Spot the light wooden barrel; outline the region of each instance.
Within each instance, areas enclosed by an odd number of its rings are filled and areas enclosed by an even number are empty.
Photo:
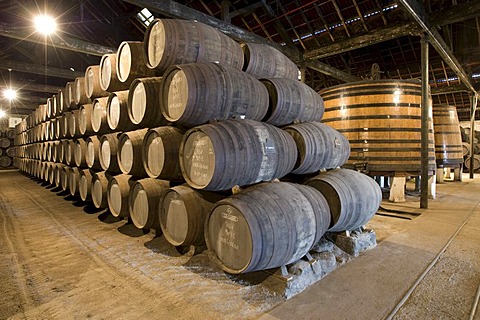
[[[109,128],[113,131],[130,131],[134,130],[138,128],[138,126],[132,123],[128,114],[128,102],[129,90],[113,92],[109,95],[109,97],[107,104],[107,121]]]
[[[140,229],[151,229],[160,230],[158,218],[158,205],[161,196],[170,186],[168,181],[150,178],[147,178],[136,181],[135,183],[131,188],[129,195],[129,212],[131,220],[136,227]]]
[[[107,133],[110,131],[107,121],[107,115],[106,117],[108,97],[102,97],[94,99],[92,109],[92,114],[91,119],[92,123],[91,125],[94,132],[99,135]]]
[[[61,187],[63,191],[65,191],[69,190],[69,180],[72,168],[68,166],[63,166],[61,174]]]
[[[241,186],[280,178],[291,172],[296,162],[297,155],[295,142],[289,134],[271,125],[251,120],[227,120],[197,127],[187,131],[180,147],[180,163],[183,175],[188,184],[197,189],[214,190],[227,190],[237,185]]]
[[[58,114],[62,114],[67,110],[66,106],[65,95],[65,89],[61,89],[58,91],[57,98],[57,112]]]
[[[205,245],[204,227],[206,219],[214,203],[226,197],[226,196],[213,193],[201,190],[195,190],[187,185],[182,185],[168,189],[163,195],[160,200],[158,211],[160,226],[165,239],[174,246]]]
[[[141,154],[142,154],[142,146],[144,137],[148,130],[149,129],[141,129],[134,131],[126,132],[120,135],[119,137],[117,157],[119,166],[122,173],[132,175],[138,177],[148,177],[143,166]]]
[[[73,140],[67,140],[68,144],[68,145],[64,147],[64,151],[65,163],[70,166],[73,166],[75,163],[75,159],[74,155],[75,151],[75,141]]]
[[[112,134],[107,134],[100,137],[100,151],[99,158],[100,164],[102,169],[112,174],[121,173],[121,171],[119,167],[117,154],[118,152],[118,133],[110,133]]]
[[[108,208],[107,188],[109,181],[112,177],[104,171],[101,172],[97,172],[92,174],[92,184],[91,188],[92,200],[94,205],[97,209],[104,208]]]
[[[437,167],[443,168],[452,166],[457,167],[463,163],[463,149],[459,124],[456,108],[455,106],[443,105],[433,105],[433,112],[434,135],[435,143],[435,154]]]
[[[85,81],[85,77],[79,77],[75,79],[74,86],[74,100],[75,104],[79,106],[82,105],[86,104],[91,103],[90,99],[87,97],[86,90]]]
[[[86,96],[91,99],[95,99],[95,98],[108,96],[109,92],[105,91],[101,88],[100,81],[100,65],[93,65],[88,67],[87,68],[85,74],[85,80]]]
[[[166,125],[168,123],[163,116],[160,109],[160,86],[162,78],[160,77],[151,77],[147,78],[140,78],[133,81],[129,89],[128,102],[128,115],[132,123],[140,127],[150,127]]]
[[[470,155],[470,151],[471,147],[469,143],[466,142],[462,142],[462,151],[463,157],[468,156]]]
[[[51,158],[53,162],[61,162],[60,155],[61,157],[61,145],[60,141],[54,141],[52,147],[52,156]]]
[[[79,180],[79,191],[80,197],[82,201],[90,201],[92,196],[92,173],[94,172],[89,169],[84,169],[79,171],[80,175]]]
[[[72,121],[73,113],[69,111],[65,111],[62,118],[62,130],[65,138],[73,138],[75,133],[73,132],[73,134],[72,136],[72,131],[74,131],[74,130],[70,130],[69,126]]]
[[[87,167],[96,170],[100,170],[102,169],[100,163],[100,148],[101,146],[99,138],[96,136],[91,136],[86,139],[87,148],[86,146],[86,151],[85,160]]]
[[[421,86],[420,82],[407,80],[380,80],[376,81],[365,81],[340,85],[322,90],[321,94],[324,100],[325,112],[322,121],[342,133],[349,140],[351,148],[351,154],[346,166],[352,168],[362,168],[369,172],[400,172],[419,173],[421,165]],[[430,121],[428,154],[429,162],[428,169],[433,172],[435,168],[435,161],[433,127],[432,121]]]
[[[179,153],[184,131],[174,127],[166,126],[162,127],[149,129],[143,140],[142,151],[142,159],[144,168],[149,177],[154,178],[158,178],[171,181],[181,181],[183,178],[179,163]]]
[[[474,163],[473,168],[474,172],[477,172],[480,168],[480,156],[475,154],[474,157]],[[470,170],[470,162],[471,156],[467,156],[465,159],[464,164],[465,167],[469,170]]]
[[[263,121],[277,126],[281,126],[291,124],[295,121],[304,122],[320,121],[324,113],[324,106],[322,97],[306,84],[296,80],[283,78],[261,79],[267,89],[270,99],[268,114],[266,116]]]
[[[46,114],[48,119],[51,119],[54,115],[53,102],[53,98],[51,97],[49,98],[47,98],[47,107]]]
[[[76,166],[80,168],[87,168],[86,159],[87,148],[87,144],[85,140],[81,138],[75,141],[74,159],[75,161]]]
[[[213,259],[224,271],[235,274],[274,268],[292,263],[303,257],[320,239],[326,231],[330,223],[330,215],[327,202],[320,192],[311,187],[284,182],[262,183],[216,203],[207,219],[205,227],[205,237],[208,248],[211,250]]]
[[[72,138],[80,136],[79,127],[79,115],[80,111],[78,110],[74,110],[71,112],[67,113],[67,136]]]
[[[87,104],[80,106],[77,120],[78,122],[78,129],[81,136],[89,136],[95,134],[95,133],[92,127],[92,122],[93,104]]]
[[[297,174],[304,174],[317,172],[322,169],[330,169],[338,167],[342,165],[348,160],[350,153],[350,146],[348,140],[339,132],[325,124],[318,122],[310,122],[306,123],[294,124],[283,129],[292,136],[296,144],[298,152],[297,162],[292,173]]]
[[[120,82],[117,75],[116,69],[117,55],[115,54],[106,54],[101,58],[100,65],[100,81],[101,89],[105,91],[111,92],[125,90],[129,88],[129,84]]]
[[[382,198],[382,193],[380,187],[371,177],[353,170],[345,169],[337,169],[325,172],[307,181],[306,185],[313,187],[322,193],[326,199],[328,203],[332,217],[332,222],[328,231],[350,231],[358,228],[366,224],[375,214],[381,204]]]
[[[155,75],[154,71],[147,67],[143,50],[143,41],[123,41],[120,45],[117,51],[117,58],[116,71],[119,81],[130,85],[136,78],[151,77]]]
[[[76,167],[72,167],[69,175],[69,179],[68,186],[69,184],[70,195],[75,196],[79,194],[79,187],[80,173],[80,169]]]
[[[67,104],[67,109],[71,110],[76,109],[77,109],[78,106],[75,103],[75,83],[73,82],[67,82],[65,88],[65,97],[64,95],[65,102],[66,106]]]
[[[54,186],[57,188],[61,187],[62,179],[61,181],[63,168],[64,165],[59,163],[56,163],[54,167]]]
[[[114,217],[129,217],[129,209],[128,200],[131,187],[136,181],[129,175],[120,174],[112,177],[109,182],[107,188],[107,194],[108,206],[111,213]]]
[[[223,120],[238,117],[244,117],[248,119],[262,120],[267,113],[268,107],[268,92],[259,80],[235,68],[212,63],[196,63],[192,64],[173,66],[166,71],[163,78],[161,88],[161,101],[160,105],[163,116],[169,121],[174,122],[187,127],[191,127],[206,123],[212,119]]]
[[[244,43],[241,45],[244,55],[244,61],[243,70],[258,79],[263,78],[287,78],[298,81],[299,71],[295,63],[281,52],[275,48],[267,45],[255,43]]]
[[[169,67],[173,65],[197,62],[209,62],[214,61],[224,65],[230,65],[238,69],[242,68],[244,59],[242,50],[238,43],[216,29],[199,22],[173,19],[156,19],[148,27],[143,41],[145,46],[144,51],[146,58],[147,66],[152,69],[155,69],[162,73]]]

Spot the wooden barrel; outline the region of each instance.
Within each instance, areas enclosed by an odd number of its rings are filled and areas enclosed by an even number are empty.
[[[129,89],[128,102],[128,115],[132,123],[140,127],[150,127],[166,125],[168,123],[163,116],[160,109],[160,86],[162,78],[160,77],[152,77],[148,78],[140,78],[133,81]]]
[[[320,92],[324,100],[325,112],[322,121],[342,133],[349,140],[351,148],[351,154],[346,166],[352,168],[361,168],[370,172],[400,172],[419,173],[421,165],[421,85],[419,81],[401,80],[380,80],[376,81],[366,81],[344,84],[326,89]],[[429,124],[429,143],[428,154],[429,162],[428,169],[433,172],[435,168],[435,161],[433,127],[432,120]]]
[[[134,130],[138,128],[138,126],[132,123],[128,114],[128,102],[129,90],[113,92],[109,95],[109,97],[107,104],[107,121],[109,128],[113,131],[130,131]]]
[[[121,173],[121,171],[119,167],[117,155],[118,151],[118,133],[110,133],[112,134],[107,134],[100,137],[100,150],[99,159],[101,168],[106,171],[112,174]]]
[[[350,148],[348,140],[339,132],[325,124],[317,122],[294,124],[283,129],[292,136],[297,146],[298,153],[297,162],[292,173],[297,174],[304,174],[317,172],[322,169],[330,169],[338,167],[342,165],[348,160],[350,153]]]
[[[75,161],[76,166],[80,168],[87,168],[86,160],[87,144],[85,140],[81,138],[75,141],[74,159]]]
[[[102,169],[100,163],[100,145],[101,147],[100,141],[97,136],[91,136],[86,139],[87,148],[86,149],[85,161],[88,168],[89,168],[97,170],[101,170]]]
[[[304,122],[320,121],[324,113],[324,107],[323,100],[320,95],[307,85],[297,80],[283,78],[261,79],[268,91],[269,97],[269,109],[267,114],[263,120],[264,121],[273,125],[280,126],[291,124],[295,121]]]
[[[65,97],[64,95],[65,102],[66,106],[67,104],[67,109],[71,110],[79,108],[78,107],[75,103],[75,83],[73,82],[67,82],[65,88]],[[48,105],[48,100],[47,102],[47,107]]]
[[[97,172],[92,174],[92,184],[91,189],[92,199],[94,206],[98,209],[103,208],[107,208],[108,204],[107,191],[108,182],[109,184],[110,175],[103,171],[101,172]]]
[[[0,138],[0,147],[5,149],[6,148],[10,147],[11,143],[10,139],[6,138]]]
[[[119,81],[130,85],[136,78],[151,77],[155,75],[154,71],[148,68],[146,64],[143,49],[143,41],[125,41],[120,44],[117,53],[117,58],[116,71]]]
[[[463,149],[459,124],[456,108],[455,106],[443,105],[433,105],[433,112],[434,135],[435,143],[436,166],[442,168],[452,166],[457,167],[463,163]]]
[[[65,111],[63,115],[61,124],[63,133],[65,138],[73,138],[74,134],[74,131],[72,136],[72,131],[74,130],[70,130],[69,126],[72,121],[73,113],[69,111]]]
[[[93,65],[88,67],[87,68],[85,74],[85,80],[86,96],[91,99],[95,99],[95,98],[108,96],[109,92],[103,90],[100,85],[100,65]]]
[[[58,114],[62,114],[67,110],[65,98],[65,89],[61,89],[58,91],[57,98],[57,108]]]
[[[154,178],[158,178],[171,181],[181,181],[183,178],[178,160],[180,147],[184,131],[174,127],[166,126],[162,127],[149,129],[143,140],[142,151],[142,159],[144,168],[149,177]]]
[[[70,195],[75,196],[79,194],[79,190],[80,170],[82,170],[76,167],[72,167],[72,168],[69,175],[69,179],[68,186],[69,184]]]
[[[295,63],[277,49],[268,45],[255,43],[244,43],[241,45],[244,55],[244,60],[243,71],[253,76],[258,79],[263,78],[287,78],[298,81],[299,71]]]
[[[92,123],[91,125],[94,132],[99,135],[104,134],[110,131],[107,121],[107,115],[106,117],[108,97],[103,97],[101,98],[97,98],[93,101],[92,114],[91,119]]]
[[[117,54],[106,54],[102,56],[100,63],[100,81],[101,89],[105,91],[111,92],[125,90],[129,88],[129,84],[120,82],[117,75],[116,68]]]
[[[78,119],[79,111],[80,110],[74,110],[74,111],[66,113],[66,118],[67,126],[66,124],[67,132],[67,137],[72,138],[77,136]],[[78,134],[79,136],[79,131]]]
[[[214,190],[227,190],[237,185],[241,186],[283,177],[291,171],[296,163],[297,155],[295,142],[289,134],[271,125],[251,120],[228,120],[200,126],[187,131],[181,145],[179,158],[183,176],[189,185],[197,189]]]
[[[322,193],[326,199],[328,203],[332,217],[331,223],[329,231],[351,231],[365,225],[375,214],[381,204],[382,198],[382,193],[380,187],[371,177],[353,170],[345,169],[337,169],[325,172],[307,181],[306,185],[313,187]]]
[[[326,231],[330,223],[330,216],[327,202],[320,192],[311,187],[284,182],[262,183],[216,203],[205,224],[205,239],[214,261],[219,264],[224,271],[235,274],[280,267],[294,262],[302,258],[320,239]]]
[[[49,98],[47,98],[47,109],[46,113],[47,115],[47,119],[51,119],[54,115],[53,102],[53,98],[51,97]]]
[[[244,117],[248,119],[262,120],[268,111],[268,92],[261,82],[246,73],[234,68],[213,63],[198,63],[173,66],[166,71],[163,78],[161,88],[161,101],[160,105],[162,113],[167,120],[188,127],[206,123],[212,119],[223,120],[238,117]]]
[[[59,116],[55,118],[55,139],[61,139],[64,135],[62,131],[63,127],[63,121],[64,121],[62,116]]]
[[[77,122],[78,120],[78,129],[81,136],[89,136],[95,134],[95,133],[92,127],[92,122],[93,104],[86,104],[81,106],[80,105]]]
[[[85,78],[86,77],[79,77],[75,79],[74,86],[74,100],[75,104],[79,106],[82,105],[86,104],[91,103],[91,102],[86,93]]]
[[[67,146],[64,146],[64,153],[65,163],[70,166],[73,166],[75,163],[75,159],[74,155],[75,151],[75,141],[73,140],[66,140],[68,144]]]
[[[242,68],[244,59],[242,50],[238,43],[216,29],[196,21],[192,21],[172,19],[155,19],[148,27],[143,41],[147,65],[150,69],[155,69],[162,73],[169,67],[173,65],[197,62],[209,62],[214,61],[224,65],[230,65],[238,69]]]
[[[80,197],[82,201],[89,201],[91,200],[92,192],[91,194],[92,188],[92,173],[94,172],[89,169],[84,169],[79,171],[80,175],[79,180],[79,191]]]
[[[138,177],[148,177],[143,166],[141,155],[142,151],[142,146],[144,137],[148,130],[149,129],[141,129],[135,131],[125,132],[119,136],[117,157],[119,166],[122,173],[132,175]]]
[[[69,190],[69,179],[72,168],[68,166],[63,166],[60,174],[61,176],[61,187],[63,191],[65,191]]]
[[[10,157],[12,158],[15,157],[15,147],[9,147],[11,148],[7,148],[5,151],[5,154]],[[178,158],[177,161],[178,163]]]
[[[12,164],[12,158],[9,157],[4,155],[5,156],[0,156],[0,167],[5,168],[10,167]]]
[[[474,162],[473,166],[474,172],[477,172],[480,168],[480,156],[478,155],[474,155]],[[470,162],[471,156],[467,156],[465,159],[464,164],[465,167],[469,170],[470,170]]]
[[[52,147],[52,156],[51,158],[53,162],[61,162],[60,155],[61,157],[61,145],[60,141],[54,141]]]
[[[471,147],[470,144],[466,142],[462,142],[462,151],[463,157],[471,155],[470,154]]]
[[[56,163],[54,167],[54,183],[53,181],[54,186],[58,188],[61,187],[61,176],[62,178],[63,165],[58,163]]]
[[[109,182],[107,188],[107,194],[108,206],[111,213],[114,217],[129,217],[129,209],[128,200],[131,187],[136,181],[129,175],[120,174],[112,177]]]
[[[160,230],[158,218],[158,206],[160,198],[164,191],[166,191],[170,186],[168,181],[150,178],[147,178],[136,181],[135,183],[131,188],[129,195],[129,212],[131,220],[136,227],[140,229],[151,229]]]
[[[182,185],[168,189],[163,195],[160,200],[158,211],[160,226],[165,239],[174,246],[200,245],[205,245],[204,227],[206,219],[214,203],[226,197],[226,196],[201,190],[195,190],[187,185]]]

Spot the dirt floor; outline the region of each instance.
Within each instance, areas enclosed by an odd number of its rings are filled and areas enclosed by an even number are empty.
[[[123,220],[115,219],[105,211],[98,212],[60,191],[46,187],[16,172],[0,172],[0,319],[225,319],[381,319],[387,317],[415,282],[448,243],[447,248],[406,301],[392,317],[396,319],[467,319],[480,279],[480,180],[444,184],[438,187],[438,200],[432,201],[430,210],[419,210],[417,199],[413,198],[404,204],[383,204],[389,208],[422,213],[420,217],[413,216],[413,220],[376,216],[367,226],[376,230],[379,242],[378,246],[336,270],[304,292],[289,300],[275,295],[259,285],[254,286],[236,282],[210,262],[205,253],[198,255],[181,255],[161,237],[155,237],[154,233],[145,234]],[[475,319],[480,319],[478,312]]]

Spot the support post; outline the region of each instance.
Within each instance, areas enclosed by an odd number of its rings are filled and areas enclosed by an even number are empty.
[[[429,102],[429,94],[428,71],[428,36],[424,33],[421,39],[421,55],[422,89],[421,119],[421,185],[420,204],[420,208],[428,208],[428,189],[429,185],[428,168],[428,120],[430,103]]]
[[[470,126],[470,141],[469,141],[471,149],[470,150],[470,159],[469,174],[469,178],[472,179],[474,178],[474,158],[475,154],[474,150],[475,144],[474,145],[475,129],[475,115],[477,103],[477,96],[476,92],[471,95]]]

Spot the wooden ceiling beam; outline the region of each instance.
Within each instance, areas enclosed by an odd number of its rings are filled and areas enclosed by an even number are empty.
[[[54,93],[58,93],[59,90],[64,89],[64,87],[60,87],[49,85],[45,85],[33,83],[13,83],[10,87],[17,89],[15,90],[28,91],[37,92]],[[9,87],[6,85],[0,85],[0,89],[3,89]]]
[[[460,22],[475,18],[480,16],[480,1],[472,1],[460,4],[457,4],[446,10],[443,10],[439,12],[434,14],[428,19],[428,23],[433,26],[442,26]]]
[[[86,74],[83,72],[73,71],[66,69],[59,68],[47,66],[36,64],[27,63],[19,61],[7,60],[2,59],[0,62],[0,69],[4,69],[6,70],[11,69],[15,71],[33,74],[44,75],[61,78],[68,79],[74,79],[77,77],[81,77]]]

